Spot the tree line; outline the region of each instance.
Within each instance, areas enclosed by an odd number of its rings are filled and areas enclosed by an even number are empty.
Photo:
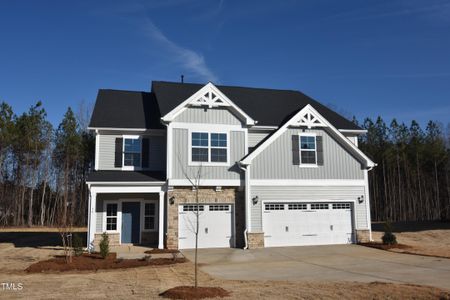
[[[0,226],[59,226],[63,225],[86,226],[88,192],[85,183],[86,175],[93,168],[95,140],[92,134],[87,131],[87,120],[84,105],[80,106],[78,115],[69,107],[58,127],[54,128],[47,118],[47,114],[40,101],[30,107],[28,111],[20,115],[16,115],[9,104],[3,101],[0,105]]]
[[[369,174],[371,213],[372,221],[393,221],[450,220],[450,123],[448,125],[446,134],[442,125],[430,120],[424,130],[417,122],[413,120],[409,126],[394,119],[388,126],[382,118],[378,117],[375,121],[367,117],[360,126],[368,132],[359,138],[359,147],[378,164]],[[358,123],[354,117],[354,123]]]
[[[3,101],[0,105],[0,226],[58,226],[63,223],[78,226],[85,226],[87,222],[88,191],[85,182],[88,173],[93,169],[94,161],[95,138],[87,129],[90,112],[82,103],[77,114],[69,107],[58,127],[54,128],[47,119],[47,115],[42,103],[38,102],[21,115],[16,115],[10,105]],[[450,220],[450,123],[446,135],[442,126],[431,120],[423,130],[415,120],[408,126],[393,119],[389,126],[379,117],[375,120],[367,118],[360,124],[353,118],[355,123],[367,130],[367,134],[360,136],[359,147],[378,164],[369,174],[371,213],[373,221],[432,220]]]

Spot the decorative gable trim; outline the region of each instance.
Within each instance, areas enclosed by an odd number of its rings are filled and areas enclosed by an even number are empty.
[[[337,129],[332,125],[309,104],[308,104],[284,124],[257,148],[240,162],[243,165],[250,165],[253,159],[257,156],[289,128],[296,127],[305,127],[309,128],[318,127],[328,127],[341,141],[347,147],[364,161],[367,168],[371,168],[377,165],[369,158]]]
[[[235,104],[213,84],[209,82],[199,90],[167,114],[161,118],[162,121],[168,123],[172,122],[177,116],[185,110],[190,107],[204,107],[209,108],[226,107],[235,113],[239,118],[245,122],[245,124],[251,126],[256,124],[256,121],[249,116]]]

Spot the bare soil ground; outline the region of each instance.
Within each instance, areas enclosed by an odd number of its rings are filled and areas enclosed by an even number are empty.
[[[63,253],[58,245],[54,246],[53,239],[48,240],[48,232],[30,235],[26,232],[19,232],[10,231],[0,235],[0,263],[0,283],[7,283],[22,284],[23,289],[14,291],[6,289],[0,284],[0,299],[126,299],[159,299],[158,295],[171,288],[178,286],[188,286],[193,284],[193,264],[189,262],[166,266],[148,266],[128,269],[89,271],[71,271],[62,273],[38,274],[30,274],[23,271],[30,265],[40,260],[48,259]],[[250,281],[241,281],[223,280],[212,277],[204,272],[199,272],[199,286],[220,287],[231,292],[231,296],[224,299],[383,299],[450,299],[450,292],[433,287],[384,283],[328,282]]]
[[[397,242],[409,247],[401,249],[399,248],[392,248],[388,250],[390,251],[404,253],[409,253],[441,257],[450,258],[450,229],[438,229],[434,230],[429,230],[405,232],[396,232]],[[378,231],[374,231],[372,233],[374,241],[380,242],[383,232]]]

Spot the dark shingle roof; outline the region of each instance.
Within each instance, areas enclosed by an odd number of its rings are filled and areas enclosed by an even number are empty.
[[[153,81],[151,93],[103,89],[99,91],[89,127],[139,128],[150,128],[155,129],[164,128],[160,122],[160,118],[165,115],[205,85],[202,84],[181,83]],[[288,116],[302,108],[309,103],[333,125],[339,129],[350,129],[357,130],[362,129],[327,107],[298,91],[224,86],[217,87],[240,108],[253,119],[257,121],[259,126],[279,126]]]
[[[118,171],[102,170],[92,172],[88,175],[87,182],[138,182],[161,181],[166,181],[166,176],[165,172],[161,171]]]
[[[254,88],[227,86],[222,86],[218,85],[219,90],[223,92],[226,96],[253,119],[258,121],[258,126],[279,126],[287,116],[297,111],[309,103],[323,116],[338,129],[362,129],[332,110],[304,94],[298,91]],[[199,84],[153,81],[152,86],[152,91],[156,96],[162,116],[168,113],[183,101],[205,85]]]
[[[100,89],[98,93],[96,103],[92,115],[89,127],[102,127],[125,128],[151,128],[158,129],[163,127],[160,121],[161,114],[154,93],[131,91],[114,90],[104,89]]]

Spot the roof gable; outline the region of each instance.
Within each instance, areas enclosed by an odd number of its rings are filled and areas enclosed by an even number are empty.
[[[329,128],[332,133],[336,136],[343,146],[363,160],[368,168],[376,166],[376,164],[329,122],[310,105],[308,104],[290,118],[278,129],[264,140],[250,153],[240,161],[241,164],[246,165],[250,165],[253,159],[259,155],[263,151],[279,137],[290,127],[306,127],[311,128],[316,127]]]
[[[282,124],[287,116],[298,110],[308,104],[312,105],[324,117],[338,129],[351,130],[361,130],[361,128],[332,110],[304,94],[298,91],[240,87],[232,86],[225,86],[217,85],[216,87],[231,100],[238,107],[256,121],[258,126],[273,126],[277,127]],[[156,96],[163,117],[204,86],[200,84],[183,83],[152,81],[152,91]]]
[[[246,125],[254,125],[255,121],[249,116],[215,86],[210,82],[204,86],[200,89],[161,118],[165,122],[170,122],[174,120],[179,114],[189,107],[205,107],[209,108],[224,107],[231,110],[240,118],[245,121]]]

